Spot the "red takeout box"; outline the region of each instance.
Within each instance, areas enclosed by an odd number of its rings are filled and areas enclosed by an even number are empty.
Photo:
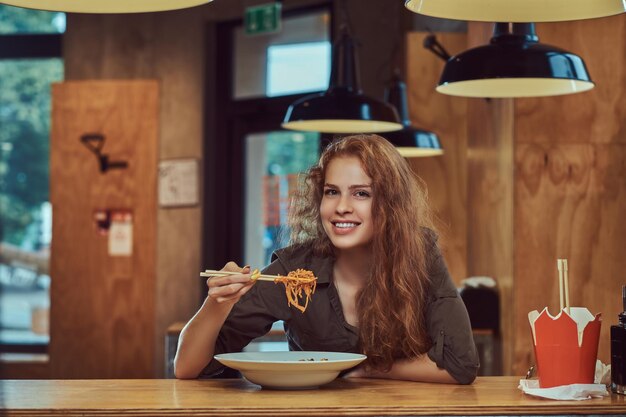
[[[550,315],[546,306],[540,314],[535,310],[528,314],[534,342],[534,348],[540,388],[545,388],[579,383],[586,384],[593,384],[601,324],[601,314],[593,315],[588,309],[580,307],[571,307],[569,313],[564,309],[555,317]]]

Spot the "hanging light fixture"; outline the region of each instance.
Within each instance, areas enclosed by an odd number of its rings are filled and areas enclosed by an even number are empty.
[[[502,21],[513,22],[545,22],[574,20],[603,17],[619,14],[626,11],[626,1],[622,0],[405,0],[406,8],[416,13],[442,18],[462,20],[494,22]]]
[[[3,0],[4,4],[25,8],[51,11],[85,13],[127,13],[154,12],[187,8],[192,7],[211,2],[213,0]]]
[[[582,92],[592,89],[594,85],[589,76],[583,60],[579,56],[552,46],[539,43],[535,31],[533,23],[512,23],[512,33],[509,23],[495,23],[494,34],[489,44],[465,51],[447,60],[436,90],[441,93],[455,96],[500,98],[552,96]]]
[[[354,40],[350,35],[346,25],[341,28],[339,36],[333,47],[332,66],[329,87],[326,92],[309,95],[292,103],[287,110],[282,127],[287,129],[305,131],[313,131],[327,133],[363,133],[386,132],[402,129],[402,125],[396,111],[391,105],[376,99],[365,96],[362,92],[359,85],[358,70]]]
[[[443,151],[440,145],[438,137],[435,133],[413,127],[410,120],[409,115],[407,98],[406,85],[396,70],[391,82],[385,91],[385,101],[393,105],[398,111],[403,127],[401,130],[385,133],[383,136],[391,142],[397,149],[401,155],[407,158],[416,157],[422,157],[442,155]]]

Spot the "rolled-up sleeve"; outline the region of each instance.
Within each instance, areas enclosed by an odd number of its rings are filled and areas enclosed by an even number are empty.
[[[440,368],[445,369],[459,384],[470,384],[476,377],[479,366],[479,362],[468,314],[464,304],[450,276],[442,256],[437,246],[433,243],[432,252],[432,258],[429,264],[429,274],[431,281],[429,304],[427,308],[427,326],[429,335],[432,341],[432,347],[427,353],[428,357]]]

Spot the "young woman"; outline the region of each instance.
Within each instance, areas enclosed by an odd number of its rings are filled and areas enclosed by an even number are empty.
[[[332,144],[323,152],[318,164],[310,169],[290,210],[291,245],[276,252],[271,263],[262,273],[284,275],[299,268],[311,270],[318,278],[316,291],[304,313],[288,306],[283,286],[251,280],[250,267],[241,268],[231,261],[223,269],[242,273],[225,277],[209,277],[208,282],[208,298],[182,331],[174,364],[177,378],[194,378],[219,372],[220,364],[213,360],[213,354],[241,351],[252,339],[264,335],[276,320],[284,320],[290,350],[355,352],[367,355],[366,361],[345,376],[466,384],[474,380],[479,367],[466,308],[458,295],[436,243],[424,190],[406,162],[389,142],[377,135],[357,135],[344,138]]]

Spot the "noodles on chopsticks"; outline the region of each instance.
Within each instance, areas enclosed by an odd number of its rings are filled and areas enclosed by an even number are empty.
[[[269,275],[261,274],[258,269],[254,269],[251,273],[251,279],[255,281],[270,281],[276,283],[282,283],[285,287],[285,291],[288,303],[288,306],[293,306],[304,313],[312,295],[315,292],[317,279],[311,271],[303,269],[297,269],[288,273],[287,276],[275,275]],[[200,276],[208,277],[236,275],[241,274],[240,272],[217,270],[206,270],[200,273]]]
[[[312,295],[315,291],[317,278],[313,275],[312,271],[301,269],[297,269],[294,271],[289,272],[287,276],[279,276],[273,281],[276,283],[281,283],[285,285],[285,289],[288,305],[294,306],[304,314]],[[300,301],[303,297],[304,304]]]

